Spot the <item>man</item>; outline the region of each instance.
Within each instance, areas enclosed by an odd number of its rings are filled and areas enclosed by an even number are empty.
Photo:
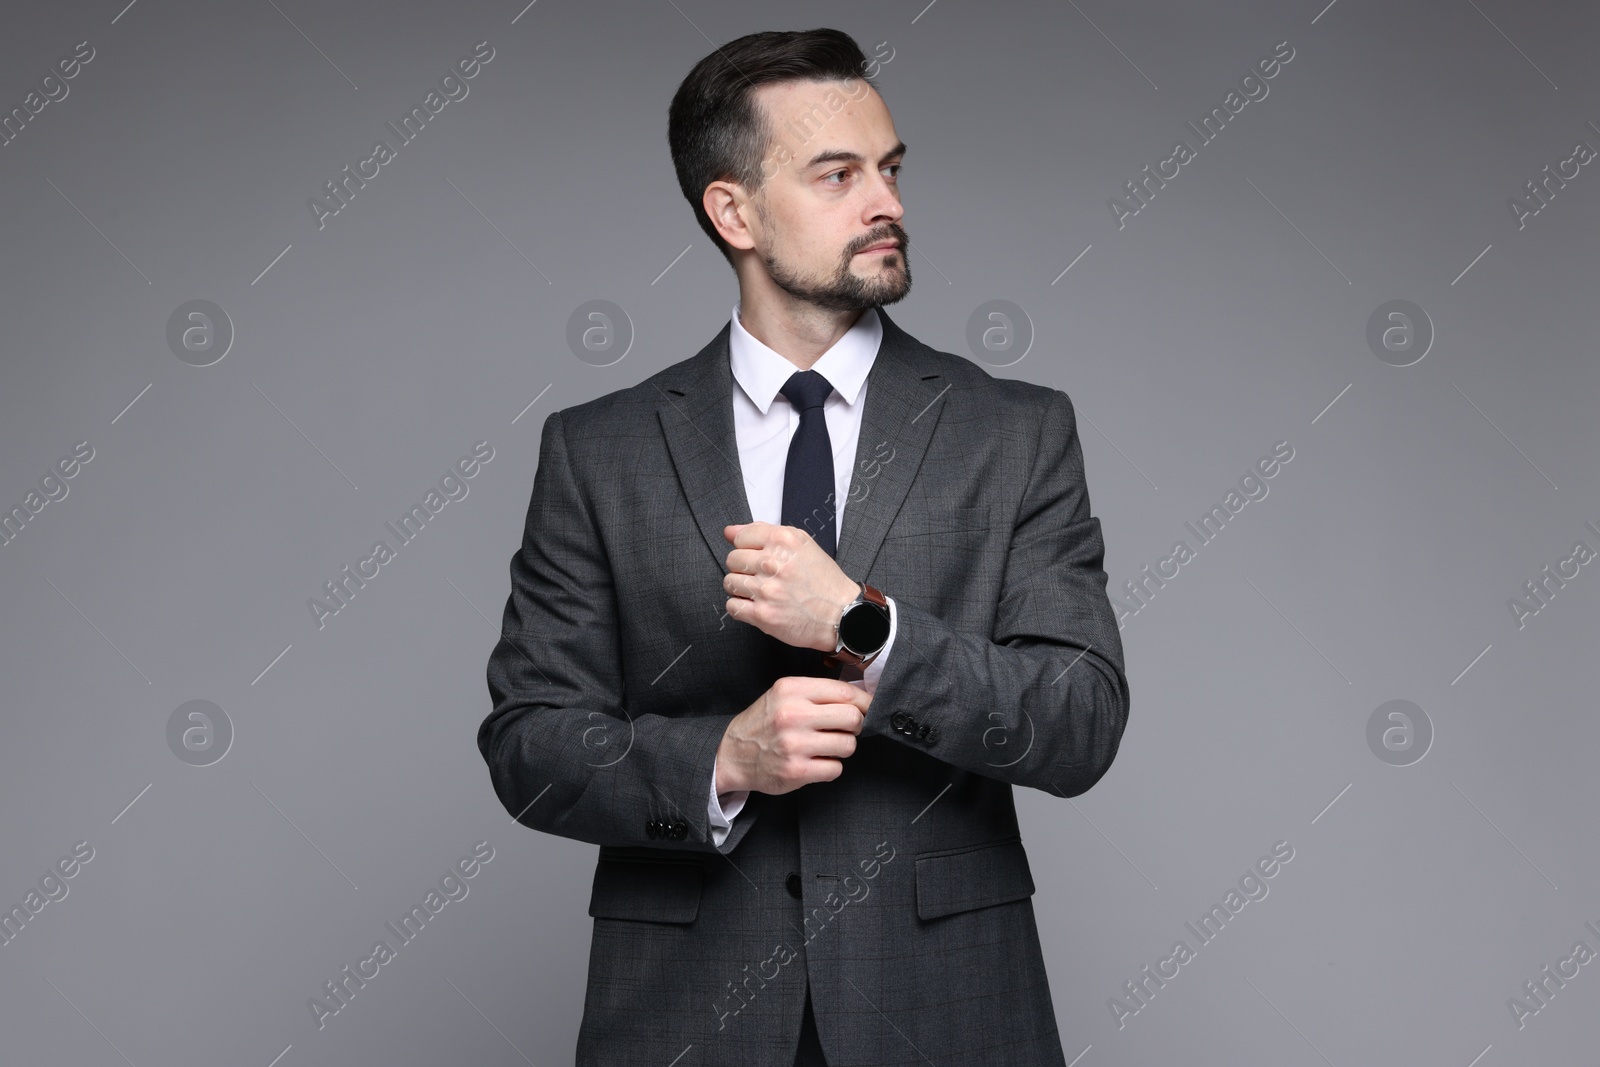
[[[1107,596],[1100,522],[1091,515],[1072,403],[1060,390],[991,377],[974,362],[921,345],[881,312],[911,288],[898,178],[905,149],[850,37],[821,30],[743,36],[706,56],[680,85],[669,110],[669,140],[680,184],[701,226],[735,269],[740,297],[729,322],[702,351],[633,387],[549,415],[499,644],[487,665],[493,709],[477,735],[498,798],[525,826],[600,845],[589,911],[594,923],[578,1063],[615,1065],[1064,1064],[1031,903],[1034,887],[1013,807],[1013,783],[1074,797],[1098,782],[1116,755],[1130,705],[1119,636]]]

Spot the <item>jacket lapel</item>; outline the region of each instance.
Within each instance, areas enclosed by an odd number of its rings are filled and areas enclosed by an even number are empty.
[[[684,495],[706,542],[723,573],[727,574],[726,557],[731,548],[723,533],[723,526],[751,522],[752,516],[744,488],[733,421],[731,391],[733,384],[729,352],[731,321],[695,356],[681,365],[681,374],[656,385],[659,395],[657,413]]]
[[[902,330],[879,308],[884,333],[880,348],[869,374],[855,463],[842,516],[842,534],[836,558],[845,575],[863,582],[872,568],[889,527],[900,510],[925,455],[943,409],[947,383],[921,343]]]
[[[899,328],[880,307],[883,337],[869,374],[856,457],[842,519],[842,536],[836,557],[842,571],[864,581],[920,466],[941,413],[947,383],[920,343]],[[722,527],[751,521],[733,423],[729,347],[730,323],[695,356],[681,365],[681,373],[659,384],[658,418],[688,504],[707,545],[725,575],[728,546]]]

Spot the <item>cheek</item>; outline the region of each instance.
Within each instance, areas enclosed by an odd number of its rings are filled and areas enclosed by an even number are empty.
[[[830,231],[823,220],[814,217],[808,220],[797,220],[796,228],[788,231],[786,240],[783,246],[788,260],[794,267],[807,274],[832,274],[837,268],[841,258],[841,245],[831,240],[827,235]]]
[[[852,229],[850,219],[833,217],[834,211],[828,206],[799,198],[778,208],[773,217],[775,225],[771,245],[774,255],[782,262],[803,274],[832,275],[839,270],[848,241],[861,231],[858,224]]]

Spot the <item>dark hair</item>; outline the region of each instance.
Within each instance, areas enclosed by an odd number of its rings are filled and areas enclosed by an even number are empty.
[[[735,181],[754,195],[764,183],[763,158],[771,138],[769,124],[753,97],[756,86],[791,80],[824,81],[866,79],[867,60],[853,38],[839,30],[821,28],[804,31],[768,31],[751,34],[724,44],[700,60],[680,84],[669,106],[668,139],[677,180],[702,229],[731,263],[731,251],[705,212],[702,201],[705,188],[714,181]]]

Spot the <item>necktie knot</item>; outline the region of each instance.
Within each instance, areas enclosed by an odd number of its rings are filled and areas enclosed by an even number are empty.
[[[803,412],[809,409],[822,407],[833,388],[826,378],[814,370],[806,370],[793,373],[780,391],[798,411]]]

